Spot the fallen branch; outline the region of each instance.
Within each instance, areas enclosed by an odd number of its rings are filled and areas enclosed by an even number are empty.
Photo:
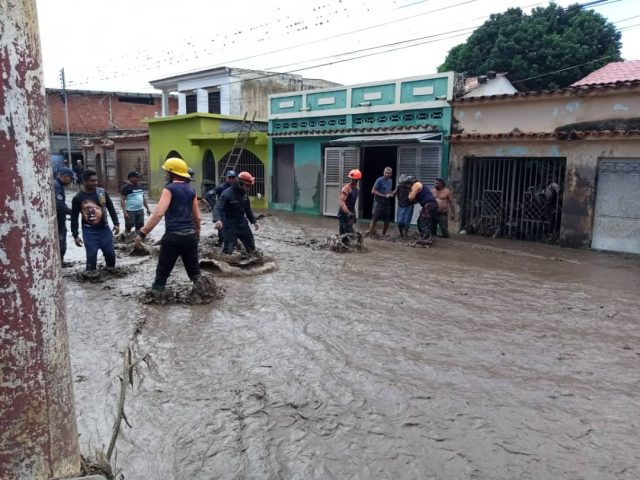
[[[132,382],[131,373],[132,368],[131,361],[131,346],[127,345],[124,354],[124,362],[122,374],[120,381],[120,391],[118,404],[116,414],[116,419],[113,427],[112,434],[106,456],[108,462],[110,461],[117,438],[119,434],[120,427],[122,420],[125,416],[124,411],[124,407],[127,385]]]

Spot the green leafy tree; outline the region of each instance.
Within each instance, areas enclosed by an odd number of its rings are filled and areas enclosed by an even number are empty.
[[[510,79],[519,90],[534,90],[563,88],[610,62],[620,60],[621,33],[600,14],[584,8],[577,4],[564,8],[552,3],[547,7],[537,7],[528,16],[519,8],[510,8],[505,13],[494,14],[462,44],[456,46],[449,51],[444,63],[437,69],[441,72],[450,71],[465,72],[468,76],[483,75],[489,71],[508,72]]]

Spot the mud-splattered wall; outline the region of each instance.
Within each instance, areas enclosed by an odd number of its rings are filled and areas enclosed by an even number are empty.
[[[590,247],[595,204],[597,169],[599,160],[609,158],[637,158],[640,151],[640,139],[606,138],[577,141],[525,141],[509,140],[463,141],[452,144],[450,163],[450,184],[456,193],[457,202],[459,209],[465,197],[463,177],[464,159],[468,157],[539,158],[559,157],[566,159],[566,175],[562,197],[562,218],[560,236],[560,245],[574,247]],[[465,227],[458,224],[458,228]]]

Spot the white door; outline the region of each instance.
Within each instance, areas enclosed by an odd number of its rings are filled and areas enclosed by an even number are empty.
[[[413,175],[427,188],[433,187],[436,178],[440,176],[441,156],[441,144],[430,144],[422,146],[400,146],[398,153],[397,172],[398,178],[402,175]],[[420,209],[414,208],[412,220],[412,224],[416,224]]]
[[[618,159],[620,160],[602,160],[599,164],[596,203],[592,243],[592,248],[611,251],[634,253],[640,253],[640,160]]]
[[[328,216],[336,216],[338,209],[338,203],[340,190],[344,184],[349,182],[348,173],[353,169],[359,168],[360,156],[360,149],[356,147],[326,147],[324,157],[323,192],[323,207],[322,214]],[[358,203],[356,203],[356,213],[358,210]]]

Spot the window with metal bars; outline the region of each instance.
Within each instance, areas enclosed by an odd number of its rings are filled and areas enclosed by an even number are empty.
[[[256,196],[259,192],[263,197],[265,194],[265,170],[264,163],[253,153],[247,150],[243,150],[239,160],[235,169],[236,173],[239,173],[245,171],[249,172],[255,179],[254,185],[250,187],[249,194],[251,196]],[[218,163],[218,167],[219,177],[222,177],[224,173],[223,171],[228,161],[230,153],[229,151]]]
[[[221,99],[219,90],[218,90],[208,92],[208,113],[215,114],[221,114]]]

